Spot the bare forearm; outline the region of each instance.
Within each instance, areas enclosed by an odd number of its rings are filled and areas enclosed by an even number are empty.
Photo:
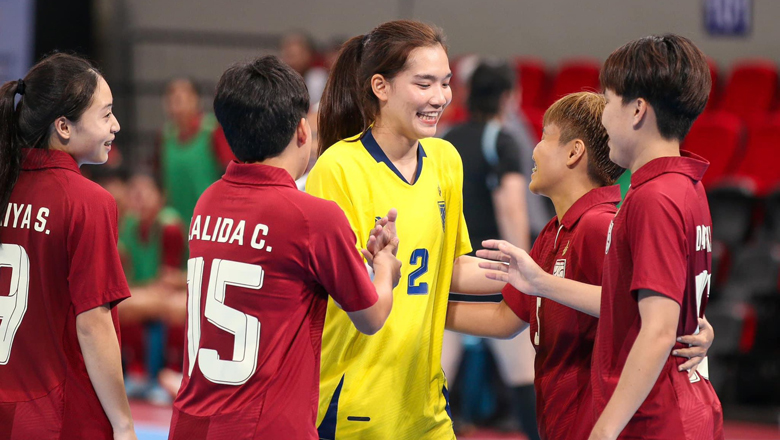
[[[109,307],[101,306],[94,309],[84,312],[77,316],[77,334],[86,368],[92,384],[115,433],[128,432],[133,432],[133,423],[122,377],[121,358],[119,346]]]
[[[467,294],[479,295],[500,293],[505,285],[505,282],[487,279],[486,274],[488,270],[479,267],[479,261],[487,261],[480,258],[465,255],[457,258],[454,263],[451,288],[451,291]]]
[[[382,269],[383,270],[378,270],[375,274],[373,282],[379,298],[377,302],[379,306],[378,313],[385,318],[381,321],[384,322],[387,318],[392,310],[393,302],[393,286],[392,275],[391,271]]]
[[[504,339],[513,337],[529,326],[514,314],[505,303],[482,303],[454,302],[450,301],[448,305],[446,324],[446,329],[457,332],[476,336],[498,338]]]
[[[616,439],[648,396],[657,380],[674,344],[674,335],[664,337],[657,332],[641,331],[638,336],[630,352],[614,393],[600,417],[593,430],[592,439]]]
[[[600,317],[601,293],[601,287],[583,283],[559,277],[549,274],[544,277],[543,282],[538,284],[536,295],[552,300],[561,304],[592,316],[596,317]]]

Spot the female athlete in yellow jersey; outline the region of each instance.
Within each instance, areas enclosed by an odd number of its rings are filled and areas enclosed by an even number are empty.
[[[398,257],[404,264],[401,281],[394,291],[394,309],[382,330],[369,338],[354,330],[346,314],[330,301],[323,333],[320,396],[317,423],[321,439],[351,439],[358,438],[408,440],[454,438],[447,396],[447,383],[441,368],[441,351],[449,291],[482,295],[501,291],[503,283],[487,279],[478,259],[464,255],[471,251],[463,214],[462,199],[463,170],[460,156],[449,142],[433,138],[439,118],[453,96],[449,86],[451,74],[442,30],[419,22],[402,20],[384,23],[367,34],[355,37],[346,42],[335,64],[321,101],[319,124],[321,157],[308,177],[307,192],[337,202],[345,212],[360,244],[366,242],[377,218],[393,207],[398,208],[397,234],[401,241]]]

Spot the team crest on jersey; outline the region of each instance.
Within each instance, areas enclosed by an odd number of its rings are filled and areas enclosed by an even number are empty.
[[[445,230],[446,212],[446,205],[445,201],[439,201],[438,204],[440,215],[441,216],[442,228],[443,232]]]
[[[553,275],[557,277],[564,278],[565,278],[566,264],[566,259],[558,259],[555,264],[553,272]]]
[[[616,218],[619,212],[620,212],[620,208],[619,207],[613,219],[610,224],[610,226],[608,232],[605,251],[605,256],[609,252],[611,244],[612,233],[614,225],[614,218]]]

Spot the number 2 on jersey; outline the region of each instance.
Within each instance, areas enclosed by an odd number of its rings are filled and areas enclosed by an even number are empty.
[[[261,266],[221,259],[213,259],[211,268],[204,315],[211,324],[234,335],[233,359],[225,360],[220,359],[217,351],[209,348],[199,348],[202,328],[200,327],[202,282],[204,263],[202,256],[188,260],[188,345],[189,375],[191,375],[196,362],[205,378],[215,383],[230,385],[243,385],[255,373],[257,366],[261,325],[257,318],[225,305],[226,289],[228,285],[257,290],[263,286],[264,271]]]
[[[0,296],[0,365],[6,365],[9,361],[14,338],[24,316],[27,310],[30,274],[28,254],[22,246],[11,244],[0,244],[0,268],[11,268],[10,288],[8,296]]]
[[[420,262],[420,267],[419,267],[409,274],[407,292],[410,295],[424,295],[429,293],[428,288],[428,282],[422,282],[416,284],[417,280],[428,271],[428,265],[429,253],[427,249],[421,248],[420,249],[416,249],[412,252],[409,264],[416,265]]]

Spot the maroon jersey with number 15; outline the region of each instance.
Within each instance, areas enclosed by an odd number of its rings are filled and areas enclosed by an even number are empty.
[[[378,298],[361,256],[355,247],[356,238],[343,212],[335,203],[313,197],[298,190],[287,170],[260,164],[242,164],[231,162],[224,177],[206,190],[197,203],[189,233],[187,348],[183,382],[175,402],[170,439],[318,439],[315,423],[318,400],[321,340],[328,294],[349,313],[371,307]]]

